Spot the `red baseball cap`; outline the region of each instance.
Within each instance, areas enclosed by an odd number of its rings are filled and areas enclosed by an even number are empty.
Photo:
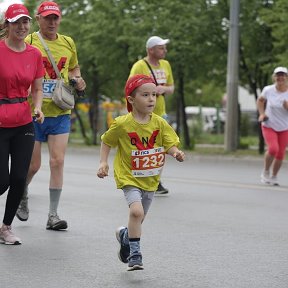
[[[22,17],[28,17],[26,18],[33,19],[29,16],[29,12],[27,8],[22,4],[13,4],[9,6],[5,13],[5,21],[7,21],[11,23],[15,22]]]
[[[149,76],[142,74],[137,74],[133,76],[132,76],[129,78],[128,79],[125,86],[125,94],[127,106],[128,113],[132,111],[132,105],[128,102],[128,98],[135,89],[147,83],[152,83],[156,85],[156,84],[153,78]]]
[[[48,1],[44,1],[46,2],[42,2],[38,8],[37,13],[38,15],[42,15],[44,17],[49,15],[54,14],[60,17],[61,15],[61,11],[59,6],[56,2]]]

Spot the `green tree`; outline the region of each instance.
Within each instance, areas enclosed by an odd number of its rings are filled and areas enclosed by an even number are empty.
[[[225,92],[226,84],[229,19],[229,1],[189,0],[176,1],[164,0],[160,1],[152,0],[85,0],[76,2],[72,0],[59,0],[63,13],[63,17],[60,32],[71,36],[75,39],[83,75],[88,84],[87,94],[92,105],[93,118],[91,122],[94,130],[94,139],[92,143],[96,143],[98,102],[101,95],[105,95],[112,99],[124,100],[123,88],[131,67],[135,61],[146,55],[145,42],[151,35],[157,35],[171,40],[167,57],[172,66],[176,87],[175,95],[168,97],[168,107],[172,110],[177,107],[178,125],[185,138],[185,144],[189,146],[184,108],[186,104],[191,105],[219,105]],[[241,0],[240,19],[240,84],[251,91],[257,100],[259,90],[269,83],[272,69],[277,65],[286,65],[287,61],[286,17],[285,13],[288,5],[285,0]],[[26,1],[32,10],[35,1]]]

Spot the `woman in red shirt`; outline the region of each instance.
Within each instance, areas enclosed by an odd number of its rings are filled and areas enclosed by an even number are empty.
[[[9,6],[5,14],[4,21],[0,27],[0,137],[0,196],[8,189],[8,193],[6,203],[2,227],[0,229],[0,242],[14,245],[21,244],[21,240],[12,233],[11,226],[24,190],[28,170],[34,145],[34,130],[33,126],[30,106],[27,100],[30,90],[35,107],[36,121],[43,122],[44,116],[41,110],[42,102],[42,79],[44,75],[41,53],[35,48],[29,45],[25,44],[24,40],[29,32],[31,18],[27,9],[23,4],[14,4]],[[10,157],[10,169],[9,166],[9,155]]]

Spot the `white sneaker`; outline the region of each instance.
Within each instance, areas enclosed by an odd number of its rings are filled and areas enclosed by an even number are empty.
[[[260,180],[261,178],[261,183],[266,184],[268,184],[269,185],[271,180],[269,174],[269,172],[264,171],[261,175]]]
[[[278,181],[277,176],[272,176],[270,179],[270,184],[274,186],[279,186],[279,182]]]
[[[0,242],[5,244],[8,245],[20,245],[22,243],[20,238],[14,235],[12,231],[11,230],[11,226],[9,226],[3,225],[0,229]]]

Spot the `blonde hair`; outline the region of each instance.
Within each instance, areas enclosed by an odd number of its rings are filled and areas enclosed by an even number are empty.
[[[8,32],[8,23],[5,21],[4,16],[2,20],[1,18],[0,27],[0,40],[5,39],[3,38],[7,38]]]

